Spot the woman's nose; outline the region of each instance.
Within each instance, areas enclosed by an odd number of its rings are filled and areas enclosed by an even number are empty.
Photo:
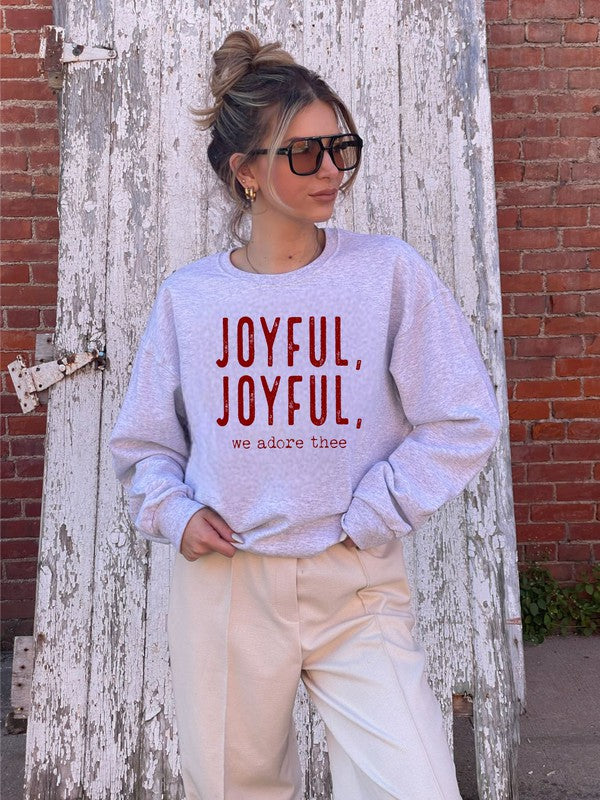
[[[318,171],[319,173],[323,172],[328,173],[335,174],[339,171],[337,167],[333,161],[330,154],[328,150],[324,150],[323,155],[322,161]]]

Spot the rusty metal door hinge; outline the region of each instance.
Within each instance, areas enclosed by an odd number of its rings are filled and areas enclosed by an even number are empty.
[[[40,34],[39,65],[40,74],[45,74],[50,88],[56,91],[63,90],[64,63],[97,60],[108,60],[116,58],[116,51],[106,46],[94,46],[64,41],[65,33],[64,29],[57,26],[47,25],[42,27]]]
[[[23,412],[26,413],[32,410],[40,404],[39,394],[52,385],[58,382],[89,363],[94,362],[95,368],[102,370],[106,367],[105,351],[94,348],[89,351],[82,353],[69,353],[58,359],[44,363],[37,364],[31,367],[27,367],[21,355],[7,366]]]

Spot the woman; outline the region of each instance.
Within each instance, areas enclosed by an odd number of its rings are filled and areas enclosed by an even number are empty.
[[[452,294],[424,259],[401,238],[314,224],[330,219],[338,193],[347,193],[355,178],[363,144],[345,104],[316,74],[299,65],[276,42],[262,46],[252,33],[236,30],[215,53],[211,84],[216,106],[195,112],[203,127],[210,127],[209,162],[238,205],[231,224],[235,236],[245,211],[251,215],[251,237],[242,246],[212,254],[177,269],[161,284],[136,356],[128,390],[110,441],[116,474],[128,493],[132,522],[145,539],[171,543],[175,549],[168,617],[168,636],[182,771],[187,800],[301,800],[302,784],[292,713],[299,679],[303,681],[325,724],[335,800],[459,800],[460,796],[439,705],[426,679],[424,650],[411,634],[414,623],[401,539],[422,525],[443,503],[458,495],[486,463],[501,426],[493,388],[471,330]]]

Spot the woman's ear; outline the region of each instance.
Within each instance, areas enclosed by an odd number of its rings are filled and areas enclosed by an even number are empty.
[[[235,153],[230,156],[229,163],[230,168],[240,183],[243,185],[249,181],[254,179],[254,174],[249,164],[246,164],[238,168],[239,163],[243,160],[243,154],[239,153]]]

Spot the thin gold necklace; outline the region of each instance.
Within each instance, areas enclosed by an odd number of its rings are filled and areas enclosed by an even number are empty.
[[[319,229],[316,227],[316,237],[317,245],[315,250],[313,254],[307,263],[312,262],[317,256],[321,248],[321,245],[319,233]],[[249,258],[248,253],[248,244],[246,244],[244,248],[246,258],[250,267],[258,274],[277,274],[275,273],[268,273],[259,272],[252,264]],[[294,269],[298,269],[301,267],[297,267]]]

